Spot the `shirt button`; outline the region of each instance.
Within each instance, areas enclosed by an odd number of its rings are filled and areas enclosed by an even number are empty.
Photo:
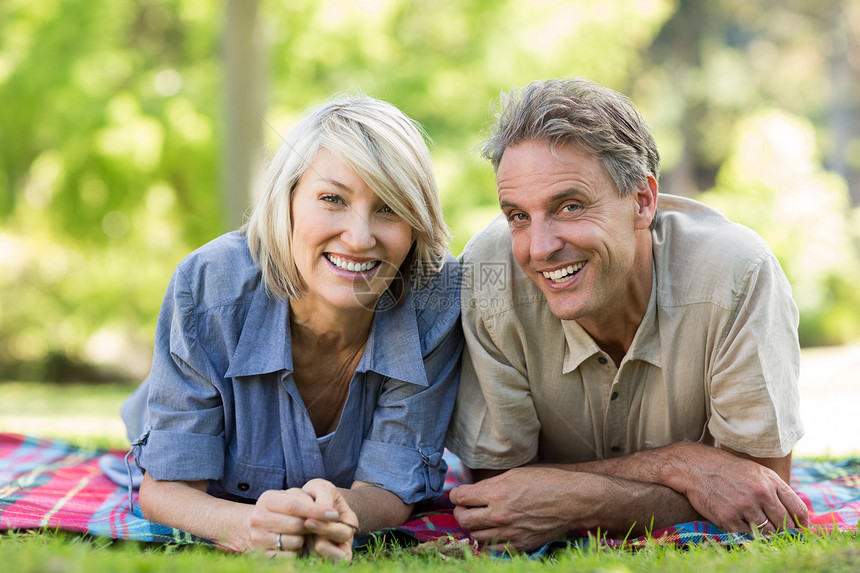
[[[618,392],[613,392],[611,395],[611,400],[614,400],[618,398],[619,394]]]
[[[608,362],[607,358],[606,358],[602,356],[598,358],[598,362],[603,365],[607,364]]]
[[[613,446],[612,448],[611,446],[611,451],[616,453],[622,450],[621,449],[619,446]]]
[[[244,492],[249,490],[250,489],[250,485],[249,484],[244,482],[240,482],[237,486],[239,490]]]

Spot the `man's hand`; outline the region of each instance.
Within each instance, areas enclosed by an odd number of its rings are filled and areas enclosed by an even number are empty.
[[[563,537],[570,530],[595,528],[604,517],[608,523],[617,523],[626,504],[617,497],[627,490],[627,482],[606,476],[544,467],[524,467],[513,469],[475,484],[459,486],[450,491],[450,500],[457,506],[453,512],[459,524],[470,531],[473,539],[497,551],[511,548],[520,551],[534,549],[552,540]],[[634,518],[628,515],[620,519],[625,523]]]
[[[666,477],[666,485],[685,495],[696,510],[716,525],[728,531],[747,532],[757,530],[763,533],[771,533],[779,529],[808,526],[808,509],[782,477],[759,461],[745,459],[734,453],[695,443],[680,443],[669,447],[675,460],[666,464],[660,474]]]
[[[513,469],[475,484],[451,489],[450,499],[456,506],[454,514],[461,526],[471,531],[472,538],[498,551],[508,547],[520,550],[533,549],[572,530],[598,528],[614,536],[641,535],[650,528],[658,529],[682,522],[706,519],[729,531],[772,533],[778,529],[808,526],[808,509],[778,473],[764,464],[768,463],[788,478],[790,458],[771,460],[745,459],[742,455],[696,443],[684,442],[623,457],[578,464],[534,465]]]

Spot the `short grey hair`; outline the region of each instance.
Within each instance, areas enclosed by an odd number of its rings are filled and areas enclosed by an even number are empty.
[[[627,97],[615,91],[583,78],[537,80],[520,89],[514,88],[499,98],[499,111],[488,138],[479,145],[482,156],[490,161],[496,171],[507,147],[526,141],[545,141],[553,147],[560,145],[571,145],[599,157],[612,178],[619,193],[624,196],[633,193],[650,176],[659,179],[660,159],[656,144],[647,124]]]
[[[292,231],[291,206],[293,193],[301,176],[323,147],[349,167],[399,216],[413,229],[415,240],[407,258],[401,266],[399,276],[390,287],[391,294],[398,303],[404,298],[410,284],[420,284],[442,268],[449,248],[450,233],[443,219],[442,207],[427,145],[429,139],[421,128],[394,105],[365,95],[348,94],[337,96],[308,110],[287,136],[271,162],[262,191],[243,229],[247,237],[252,256],[262,272],[263,278],[270,292],[282,299],[299,298],[304,294],[304,287],[292,254]]]

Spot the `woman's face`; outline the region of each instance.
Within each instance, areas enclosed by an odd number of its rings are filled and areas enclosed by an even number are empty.
[[[321,309],[326,306],[342,310],[372,310],[381,294],[388,288],[410,250],[413,240],[413,232],[410,226],[391,210],[365,183],[355,172],[325,148],[321,148],[299,180],[292,198],[292,253],[306,291],[301,303],[311,308]]]

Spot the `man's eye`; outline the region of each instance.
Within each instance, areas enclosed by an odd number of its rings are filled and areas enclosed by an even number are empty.
[[[518,222],[522,221],[527,220],[527,215],[524,213],[518,212],[514,212],[516,213],[513,213],[508,216],[508,220],[512,222]]]
[[[574,212],[578,211],[582,209],[582,206],[578,204],[572,203],[568,204],[566,204],[562,207],[562,211],[567,212]]]

